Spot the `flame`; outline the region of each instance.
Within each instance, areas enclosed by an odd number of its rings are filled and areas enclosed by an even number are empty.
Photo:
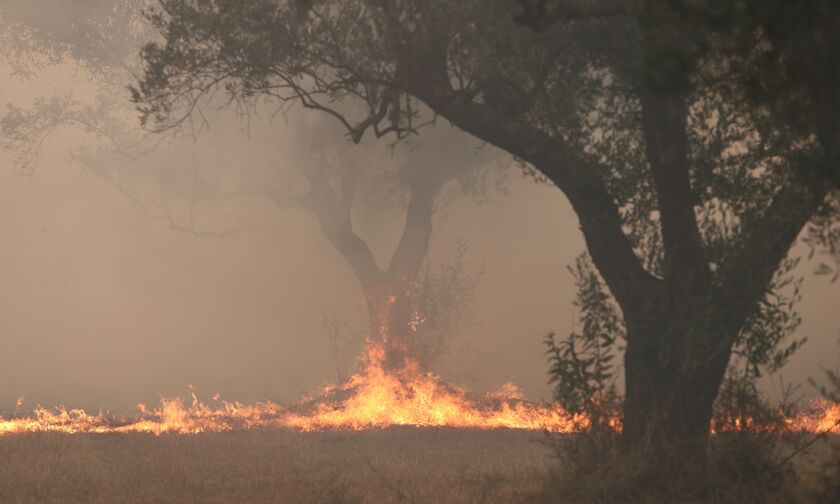
[[[193,391],[188,402],[178,399],[163,399],[157,408],[151,409],[142,404],[138,405],[138,415],[132,418],[115,417],[101,413],[90,414],[80,409],[55,408],[51,410],[38,406],[30,417],[0,418],[0,435],[31,432],[105,433],[143,432],[158,435],[165,433],[187,434],[236,430],[289,428],[304,431],[332,429],[359,430],[400,425],[478,428],[544,429],[556,432],[568,432],[586,427],[586,418],[566,414],[560,407],[527,403],[514,384],[506,384],[498,391],[471,401],[463,389],[445,384],[434,374],[421,371],[414,362],[395,372],[386,372],[383,367],[384,349],[378,345],[371,345],[361,370],[343,385],[324,387],[321,398],[340,397],[333,400],[325,399],[311,406],[306,400],[290,408],[270,401],[248,405],[223,401],[214,395],[215,405],[211,406],[201,402]]]
[[[794,416],[785,420],[788,429],[796,432],[829,433],[840,434],[840,403],[825,400],[821,400],[812,404],[807,410],[800,412]]]
[[[144,404],[138,405],[139,415],[129,419],[109,416],[102,413],[94,415],[79,409],[68,409],[61,407],[51,410],[38,406],[31,417],[4,419],[0,418],[0,435],[15,433],[39,432],[90,433],[110,433],[143,432],[158,435],[165,433],[176,433],[183,434],[207,432],[218,432],[267,426],[267,419],[276,417],[284,410],[280,405],[270,402],[262,402],[250,405],[220,401],[220,406],[212,407],[200,402],[193,393],[191,405],[186,406],[181,398],[171,399],[162,399],[159,407],[149,411]]]
[[[509,382],[497,391],[480,395],[444,383],[433,373],[422,371],[416,363],[409,362],[399,370],[386,371],[384,367],[385,349],[380,345],[371,344],[360,370],[344,385],[324,387],[319,400],[303,400],[296,405],[286,406],[269,401],[246,405],[236,402],[223,401],[215,394],[213,406],[201,402],[193,391],[187,401],[180,399],[162,399],[159,406],[151,409],[142,404],[138,405],[138,414],[130,419],[112,416],[105,413],[91,414],[79,409],[37,407],[29,417],[0,418],[0,435],[33,432],[94,433],[123,433],[127,432],[189,434],[255,429],[294,429],[302,431],[375,429],[398,425],[487,429],[503,428],[573,432],[589,428],[589,419],[582,415],[571,415],[558,407],[527,402],[518,388]],[[806,410],[783,420],[784,430],[799,432],[840,434],[840,403],[822,401],[813,404]],[[737,419],[735,429],[751,429],[750,421]],[[613,428],[620,430],[620,418],[608,421]],[[22,398],[15,407],[17,412],[22,404]]]
[[[79,409],[56,408],[51,410],[38,406],[30,417],[0,419],[0,435],[31,432],[96,433],[143,432],[158,435],[166,433],[181,434],[256,429],[294,429],[302,431],[372,429],[400,425],[486,429],[506,428],[571,432],[584,430],[590,425],[586,416],[569,414],[558,407],[525,402],[520,390],[510,382],[497,391],[470,399],[470,394],[463,389],[445,384],[434,374],[422,371],[412,362],[397,371],[386,372],[382,365],[385,353],[381,346],[371,345],[360,372],[343,385],[323,388],[321,400],[302,402],[294,406],[286,406],[269,401],[248,405],[220,400],[217,393],[213,407],[202,403],[193,391],[188,402],[178,399],[162,399],[158,408],[150,409],[142,404],[138,405],[138,416],[130,418],[120,418],[101,413],[93,415]],[[828,432],[840,434],[840,404],[821,400],[804,411],[783,421],[787,431],[817,433]],[[751,428],[748,420],[743,425],[737,420],[735,429]],[[621,422],[615,419],[609,423],[618,430]]]
[[[356,430],[401,425],[432,427],[443,426],[486,429],[492,428],[543,429],[558,432],[568,432],[581,428],[585,418],[568,415],[558,407],[527,404],[521,398],[521,394],[513,384],[506,384],[499,392],[488,395],[488,404],[482,405],[477,401],[469,400],[464,389],[442,384],[434,374],[421,371],[415,363],[410,363],[395,372],[387,373],[383,368],[384,350],[378,346],[372,346],[367,356],[367,365],[339,389],[351,394],[347,400],[331,404],[319,404],[312,412],[286,415],[283,419],[283,425],[306,431],[329,429],[349,429]]]

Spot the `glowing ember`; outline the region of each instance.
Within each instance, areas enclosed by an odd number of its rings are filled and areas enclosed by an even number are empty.
[[[321,400],[287,407],[271,402],[262,402],[251,405],[221,401],[216,395],[217,405],[211,407],[199,401],[194,393],[188,405],[179,399],[161,401],[160,406],[151,410],[139,404],[139,414],[132,418],[120,418],[101,414],[91,415],[82,410],[61,408],[50,410],[38,407],[31,417],[0,419],[0,434],[53,431],[68,433],[109,433],[142,432],[155,434],[170,433],[186,434],[237,430],[290,428],[304,431],[327,430],[359,430],[400,425],[488,429],[501,428],[573,432],[588,428],[588,418],[570,415],[559,408],[525,402],[516,385],[506,384],[499,391],[473,397],[462,389],[442,383],[436,376],[410,364],[397,371],[386,373],[382,365],[384,349],[372,344],[363,362],[362,370],[342,386],[325,388]],[[790,431],[817,433],[829,431],[840,434],[840,403],[819,402],[806,412],[784,420]]]

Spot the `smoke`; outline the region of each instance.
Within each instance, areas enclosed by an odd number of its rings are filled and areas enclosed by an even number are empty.
[[[39,404],[126,411],[139,402],[155,403],[158,397],[183,393],[190,385],[206,398],[217,392],[229,400],[254,401],[264,399],[289,401],[336,378],[330,342],[320,322],[325,308],[337,311],[356,328],[365,328],[367,313],[358,282],[346,262],[325,239],[314,216],[302,210],[277,208],[262,197],[241,193],[242,174],[292,169],[306,161],[295,141],[296,116],[269,124],[268,117],[252,117],[249,125],[233,112],[217,112],[196,135],[165,142],[139,161],[130,163],[115,153],[101,152],[102,142],[78,124],[67,124],[53,132],[42,145],[32,176],[19,176],[13,157],[0,157],[0,361],[0,410],[13,411],[17,397],[26,396],[25,408]],[[559,191],[521,176],[511,160],[496,160],[493,170],[507,170],[502,192],[491,182],[480,197],[454,192],[444,214],[439,216],[427,264],[438,264],[454,256],[461,240],[468,246],[470,263],[484,272],[476,292],[475,320],[444,356],[439,370],[443,377],[472,389],[489,390],[513,380],[532,398],[549,398],[541,336],[549,331],[568,332],[573,324],[573,281],[565,269],[584,248],[576,219]],[[800,334],[810,341],[783,373],[788,381],[800,382],[837,362],[835,306],[840,286],[809,278],[804,288]],[[98,87],[70,63],[50,68],[31,79],[17,78],[6,61],[0,63],[0,102],[26,107],[40,96],[67,95],[93,105]],[[399,238],[404,212],[398,193],[382,199],[382,187],[354,215],[354,226],[371,247],[380,264],[386,262]],[[379,166],[399,158],[384,141],[364,146],[359,155]],[[460,140],[445,148],[425,146],[422,134],[410,155],[462,156]],[[120,116],[127,127],[134,127],[130,116]],[[90,159],[107,160],[96,166]]]

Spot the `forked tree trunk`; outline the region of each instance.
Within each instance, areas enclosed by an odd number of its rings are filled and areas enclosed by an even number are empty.
[[[379,267],[366,241],[354,232],[352,222],[355,175],[352,165],[343,171],[341,179],[342,190],[338,194],[330,184],[324,170],[312,167],[304,173],[311,186],[309,193],[300,199],[297,206],[309,210],[318,218],[323,234],[349,264],[359,282],[366,300],[370,329],[369,337],[374,343],[381,344],[386,353],[383,365],[391,369],[401,368],[410,358],[417,356],[409,331],[412,309],[410,296],[428,251],[433,229],[434,206],[437,195],[447,182],[455,177],[464,166],[439,164],[430,166],[414,166],[408,174],[408,199],[403,232],[387,268]]]

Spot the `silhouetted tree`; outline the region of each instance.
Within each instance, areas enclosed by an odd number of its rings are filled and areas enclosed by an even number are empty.
[[[813,3],[708,1],[552,2],[550,22],[536,31],[516,21],[508,0],[425,1],[315,0],[302,12],[295,3],[272,0],[161,0],[149,18],[163,39],[144,48],[145,71],[133,94],[147,124],[161,130],[179,126],[211,91],[222,88],[235,100],[267,99],[277,104],[296,103],[334,116],[357,142],[364,134],[407,136],[422,124],[421,103],[463,130],[514,155],[533,173],[552,182],[565,194],[578,216],[590,257],[622,311],[627,334],[623,442],[631,450],[649,439],[656,445],[683,445],[696,456],[708,434],[712,407],[735,344],[799,234],[822,216],[836,224],[838,94],[836,55],[838,7],[828,0]],[[805,56],[813,77],[800,78],[794,56]]]

